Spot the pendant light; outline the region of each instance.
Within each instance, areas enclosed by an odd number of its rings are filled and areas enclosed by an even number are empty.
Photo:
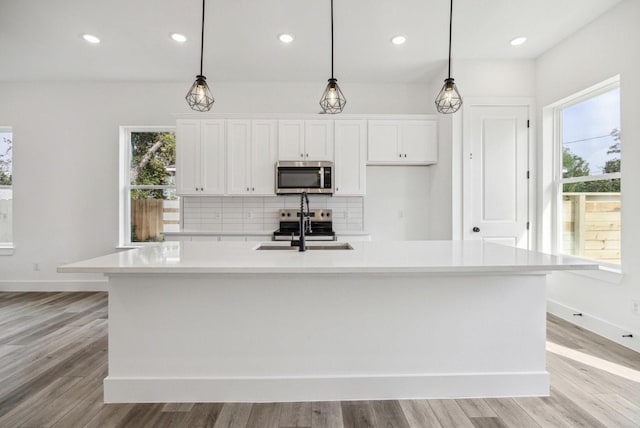
[[[202,112],[208,111],[212,108],[214,101],[212,94],[206,82],[206,78],[203,74],[203,54],[204,34],[205,12],[205,0],[202,0],[202,19],[201,42],[200,74],[196,76],[196,80],[191,87],[185,98],[191,109]]]
[[[451,76],[451,55],[452,33],[452,22],[453,0],[451,0],[450,13],[449,49],[448,66],[448,76],[445,80],[442,88],[435,99],[436,108],[439,113],[448,114],[454,113],[459,110],[462,104],[462,98],[456,87],[454,80]]]
[[[328,81],[328,84],[320,100],[320,105],[324,113],[328,113],[332,114],[341,113],[346,103],[346,100],[337,83],[337,79],[334,78],[334,48],[333,25],[333,0],[331,0],[331,77]]]

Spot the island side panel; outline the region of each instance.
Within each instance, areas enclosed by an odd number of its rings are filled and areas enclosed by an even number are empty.
[[[283,401],[548,395],[549,385],[545,364],[545,275],[370,274],[335,275],[273,274],[238,274],[140,275],[114,275],[109,278],[109,375],[105,381],[105,402],[168,402]]]

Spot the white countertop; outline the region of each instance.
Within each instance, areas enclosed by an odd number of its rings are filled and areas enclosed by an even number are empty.
[[[175,232],[163,232],[167,236],[260,236],[264,235],[269,237],[273,235],[273,230],[241,231],[221,231],[199,230],[189,230],[188,229]],[[338,230],[334,232],[339,236],[366,236],[370,233],[366,231],[340,231]]]
[[[257,243],[243,242],[208,242],[167,242],[157,245],[120,252],[58,267],[58,273],[96,273],[117,274],[140,273],[223,273],[246,274],[283,273],[484,273],[495,272],[524,273],[547,272],[555,270],[573,270],[598,269],[598,264],[566,256],[555,256],[479,241],[375,241],[351,243],[353,250],[311,250],[304,252],[288,250],[256,251]],[[288,242],[277,243],[265,241],[265,244],[289,246]],[[318,241],[308,244],[321,245]]]

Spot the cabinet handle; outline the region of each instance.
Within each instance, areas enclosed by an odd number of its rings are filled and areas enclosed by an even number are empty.
[[[252,186],[251,191],[255,191],[255,188],[253,187]]]
[[[304,158],[304,154],[302,152],[300,155],[301,158]]]
[[[407,156],[407,154],[404,154],[405,159]]]
[[[402,156],[402,154],[399,154],[400,159]]]
[[[339,190],[338,186],[337,188],[336,186],[336,192],[340,191]]]
[[[247,186],[246,191],[249,191],[249,187],[248,188]]]
[[[309,155],[308,156],[308,152],[306,155],[307,159]]]

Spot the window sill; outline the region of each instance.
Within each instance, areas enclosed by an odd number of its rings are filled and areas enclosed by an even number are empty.
[[[14,247],[12,246],[0,246],[0,256],[9,256],[14,254]]]
[[[619,285],[622,281],[624,275],[619,268],[613,268],[605,266],[600,265],[598,270],[571,271],[570,273],[580,276],[586,277],[610,284],[615,285]]]

